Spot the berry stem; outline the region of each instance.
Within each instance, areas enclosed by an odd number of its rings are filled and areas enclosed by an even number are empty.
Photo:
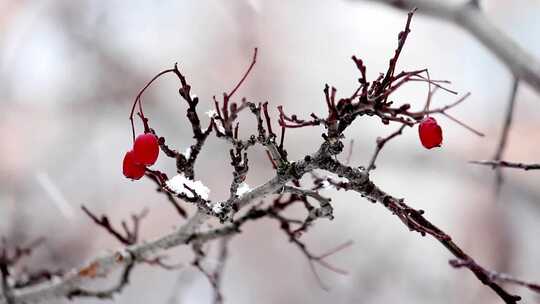
[[[145,117],[142,108],[142,102],[141,97],[145,90],[156,80],[162,76],[168,73],[174,72],[176,70],[172,69],[168,69],[159,73],[150,80],[139,92],[136,97],[132,106],[132,107],[129,118],[131,123],[132,131],[133,142],[135,142],[135,128],[133,118],[137,104],[138,102],[139,106],[139,111],[140,115],[144,122]],[[146,130],[146,124],[145,126],[145,132],[149,130]]]

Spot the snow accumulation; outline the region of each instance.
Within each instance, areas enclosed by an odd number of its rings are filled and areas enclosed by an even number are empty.
[[[210,189],[204,185],[201,181],[196,181],[186,178],[183,173],[175,176],[167,181],[166,184],[170,189],[179,194],[184,194],[189,197],[193,197],[193,193],[188,189],[183,186],[185,185],[192,189],[200,196],[204,199],[208,199],[210,191]]]
[[[211,109],[206,112],[204,113],[210,118],[218,117],[217,116],[217,111],[215,109]]]
[[[242,196],[245,193],[251,190],[248,184],[244,182],[242,183],[241,183],[237,189],[236,193],[238,196]]]

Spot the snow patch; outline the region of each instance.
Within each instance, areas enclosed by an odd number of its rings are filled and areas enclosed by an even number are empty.
[[[224,133],[226,133],[224,127],[221,125],[217,123],[216,122],[216,126],[219,132]]]
[[[223,207],[222,203],[218,202],[216,203],[212,206],[212,210],[215,214],[219,214],[223,211]]]
[[[187,160],[188,158],[189,160],[191,153],[191,147],[187,147],[184,153],[183,154]]]
[[[237,189],[236,194],[239,196],[241,196],[247,192],[249,192],[251,190],[248,184],[244,182],[242,182]]]
[[[327,180],[324,180],[324,182],[323,180],[321,184],[322,188],[323,189],[332,189],[335,187]]]
[[[193,194],[190,190],[183,186],[185,185],[190,188],[202,198],[206,200],[209,197],[210,189],[205,186],[201,181],[196,181],[189,179],[182,173],[181,173],[168,180],[166,184],[171,190],[178,194],[185,194],[187,197],[192,198]]]
[[[211,109],[206,112],[204,113],[210,118],[218,117],[217,116],[217,111],[215,109]]]

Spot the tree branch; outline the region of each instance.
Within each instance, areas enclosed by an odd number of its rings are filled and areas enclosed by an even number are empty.
[[[519,81],[518,77],[514,79],[510,95],[502,131],[497,149],[494,156],[494,161],[499,161],[502,159],[503,153],[506,147],[507,140],[511,126],[517,92]],[[497,166],[496,170],[495,187],[495,193],[498,195],[502,186],[503,180],[503,174],[501,168]]]
[[[501,161],[488,160],[485,160],[481,161],[470,161],[470,163],[475,164],[482,165],[486,165],[494,167],[501,167],[518,169],[529,170],[540,170],[540,164],[527,164],[523,163],[511,162],[500,160]]]
[[[413,8],[417,8],[419,13],[448,21],[466,30],[479,41],[500,60],[504,63],[514,76],[529,84],[537,93],[540,93],[540,62],[532,55],[494,25],[491,22],[479,8],[467,2],[463,4],[450,4],[442,1],[422,0],[368,0],[375,2],[386,4],[396,8],[408,11]]]

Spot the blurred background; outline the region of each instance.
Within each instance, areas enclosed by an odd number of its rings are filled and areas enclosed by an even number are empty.
[[[22,245],[44,236],[47,242],[33,256],[21,262],[31,269],[76,267],[92,257],[120,246],[113,238],[91,222],[80,210],[81,203],[97,213],[107,213],[116,224],[146,207],[151,211],[142,225],[142,238],[153,239],[184,223],[150,180],[132,182],[121,176],[122,157],[132,144],[128,113],[136,93],[153,75],[178,63],[201,101],[200,112],[206,125],[205,111],[212,107],[211,98],[231,89],[248,66],[254,46],[259,48],[258,63],[238,95],[254,101],[269,101],[275,118],[275,106],[283,105],[289,114],[325,113],[323,90],[325,82],[338,87],[338,96],[350,95],[359,74],[350,58],[353,54],[365,61],[370,79],[385,71],[407,17],[405,13],[367,1],[216,1],[39,1],[5,0],[0,1],[0,233],[10,245]],[[442,149],[426,150],[419,143],[416,128],[408,128],[382,151],[372,178],[382,189],[421,209],[484,267],[540,282],[540,189],[540,175],[534,171],[505,170],[505,181],[500,198],[494,197],[494,171],[466,163],[470,160],[492,158],[498,141],[512,81],[509,71],[486,49],[460,28],[417,14],[414,18],[410,35],[398,65],[399,70],[428,68],[432,78],[452,80],[451,88],[463,94],[472,91],[472,97],[450,113],[486,134],[482,139],[443,117],[438,118],[445,135]],[[321,289],[304,256],[286,238],[275,223],[267,220],[248,225],[231,243],[230,256],[224,275],[223,291],[227,303],[497,303],[501,302],[467,271],[448,267],[449,254],[436,240],[411,233],[382,206],[369,203],[356,194],[325,190],[325,194],[334,197],[335,221],[320,220],[303,239],[313,252],[322,252],[351,239],[355,245],[329,258],[332,264],[350,271],[346,277],[320,268],[319,273],[330,290]],[[186,246],[169,251],[169,261],[186,265],[175,272],[146,266],[135,268],[130,284],[113,303],[210,303],[212,294],[207,279],[189,265],[192,254]],[[185,119],[186,104],[178,97],[176,80],[170,77],[157,82],[145,95],[145,111],[155,129],[182,152],[192,143],[190,128]],[[531,53],[540,58],[540,2],[532,0],[481,2],[489,19]],[[540,98],[525,84],[520,85],[505,160],[540,162]],[[198,177],[211,189],[210,199],[226,199],[232,171],[226,143],[210,138],[197,164]],[[377,138],[395,131],[397,125],[384,126],[376,119],[362,118],[347,131],[345,143],[354,139],[351,165],[368,165]],[[319,128],[288,131],[285,144],[292,160],[314,151],[321,141]],[[253,187],[273,175],[263,149],[252,149],[247,183]],[[420,109],[424,104],[428,86],[415,82],[403,88],[394,99]],[[528,303],[540,303],[540,299],[528,290],[508,286]],[[241,137],[254,133],[252,116],[242,114]],[[162,156],[155,166],[173,176],[175,162]],[[432,104],[437,107],[454,101],[457,97],[439,92]],[[100,302],[76,299],[77,304]],[[303,216],[299,208],[291,216]],[[94,287],[108,286],[105,280]]]

